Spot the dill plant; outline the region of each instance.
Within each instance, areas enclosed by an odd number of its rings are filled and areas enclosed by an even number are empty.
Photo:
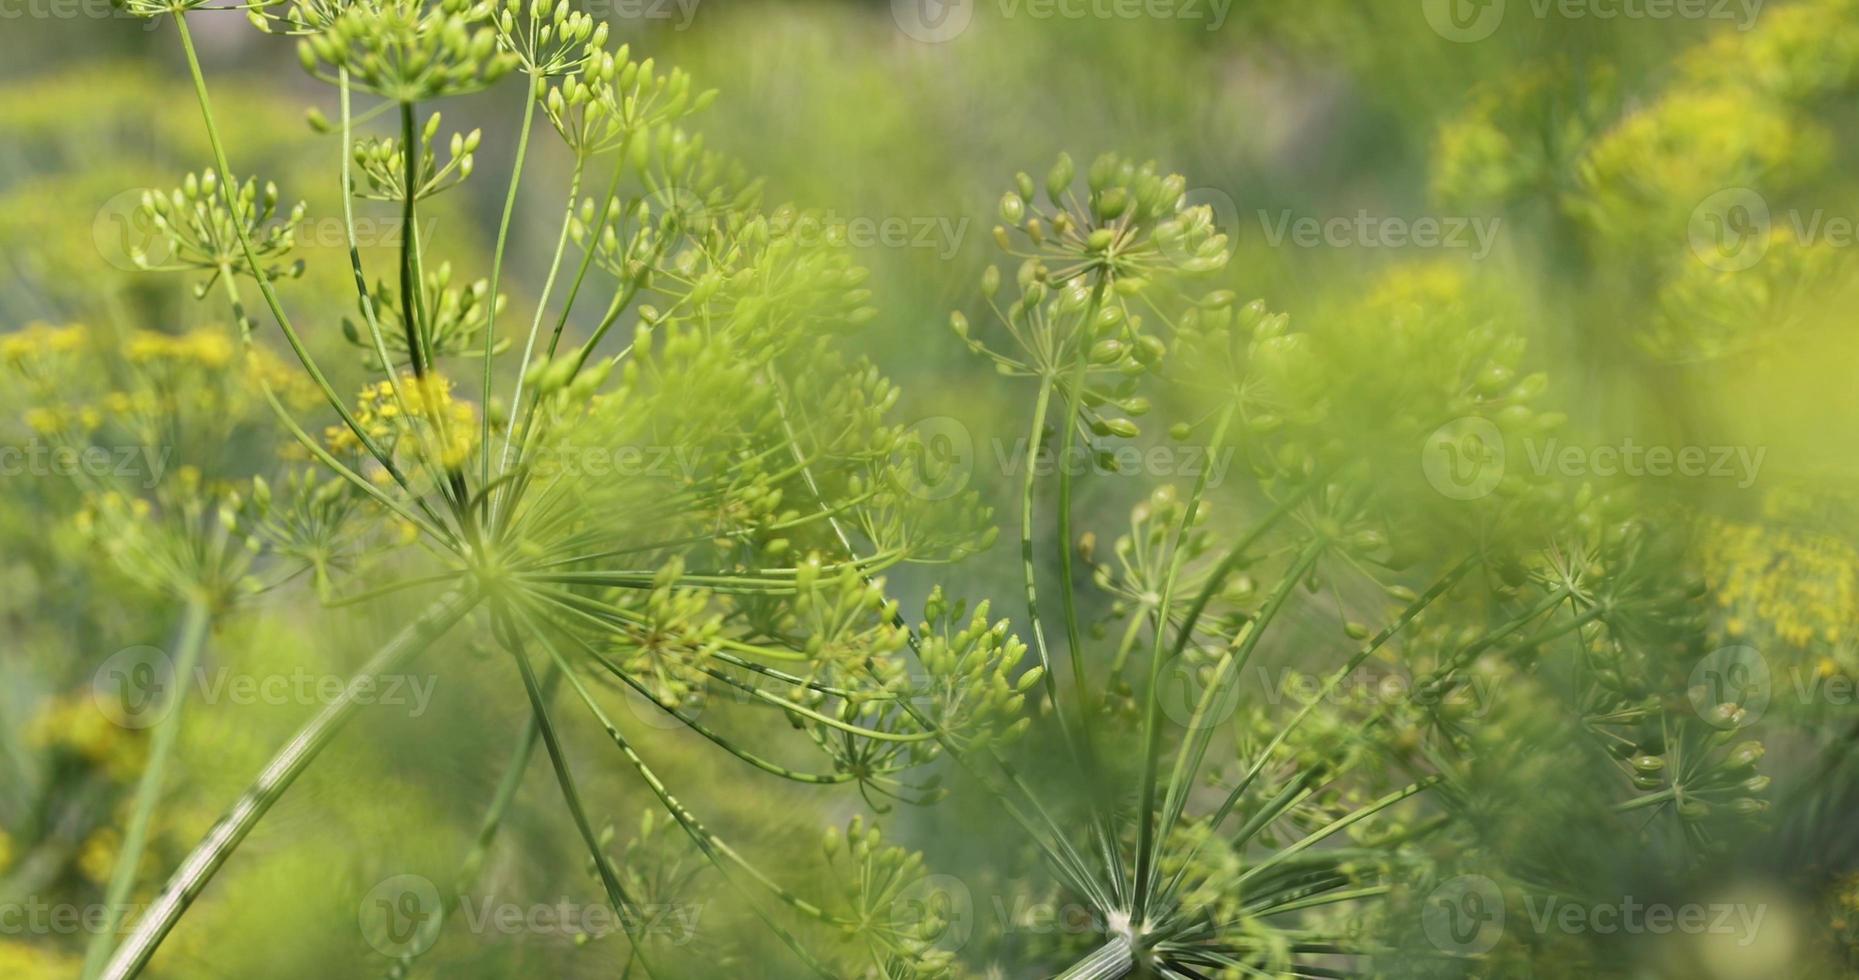
[[[166,261],[144,265],[193,275],[196,295],[226,304],[247,350],[262,351],[248,303],[254,290],[331,424],[318,428],[268,371],[245,373],[304,457],[327,475],[254,488],[252,525],[288,560],[310,559],[320,591],[336,606],[422,591],[435,597],[287,744],[175,873],[150,910],[93,975],[134,976],[245,836],[352,715],[361,681],[403,665],[464,620],[481,621],[509,657],[533,714],[466,870],[480,862],[533,747],[543,746],[602,893],[630,928],[639,921],[639,868],[621,868],[585,807],[554,720],[558,696],[587,710],[696,852],[742,890],[789,948],[820,975],[838,975],[780,917],[865,936],[861,957],[883,972],[934,968],[944,956],[915,937],[923,925],[871,919],[859,910],[889,904],[874,868],[907,883],[919,859],[863,830],[849,844],[865,872],[844,904],[800,896],[714,833],[675,794],[675,777],[652,768],[597,696],[596,685],[622,687],[772,779],[856,787],[877,806],[933,800],[941,791],[923,768],[955,731],[970,746],[1011,739],[1021,695],[1017,648],[993,627],[921,643],[923,671],[900,655],[911,638],[880,574],[901,561],[951,561],[986,543],[985,513],[971,498],[933,507],[899,488],[907,437],[885,418],[898,393],[872,368],[836,352],[837,338],[871,318],[864,272],[792,207],[763,209],[758,184],[681,127],[712,99],[684,74],[606,47],[607,28],[563,6],[390,2],[249,9],[261,30],[294,37],[306,69],[338,90],[339,171],[357,311],[344,330],[377,380],[346,398],[296,326],[283,293],[304,208],[233,168],[188,24],[196,4],[131,4],[137,14],[174,17],[212,147],[212,167],[144,198],[143,217],[167,237]],[[421,237],[421,207],[473,175],[478,132],[441,139],[441,116],[427,106],[509,80],[521,82],[524,118],[489,277],[462,287]],[[574,163],[552,261],[527,324],[500,328],[504,261],[537,115],[560,137]],[[708,691],[786,718],[826,760],[817,772],[775,761],[696,715]],[[396,267],[371,282],[353,231],[355,197],[396,205],[403,234]],[[590,477],[575,460],[614,447],[677,449],[677,467],[620,479]],[[416,544],[428,570],[385,580],[346,574],[360,542]],[[355,101],[375,97],[399,124],[397,137],[359,137]],[[629,961],[652,971],[645,939],[635,934]],[[619,328],[631,338],[616,357],[602,343]]]
[[[1424,485],[1413,457],[1429,431],[1457,417],[1484,416],[1509,435],[1556,431],[1549,384],[1476,286],[1451,267],[1401,268],[1337,320],[1306,329],[1238,295],[1211,212],[1184,206],[1185,179],[1113,156],[1017,178],[1001,201],[998,240],[1014,267],[982,276],[990,321],[954,315],[955,334],[993,370],[1027,388],[1029,453],[1095,451],[1154,435],[1243,453],[1256,487],[1146,486],[1108,548],[1077,519],[1075,474],[1025,472],[1018,490],[1020,593],[970,606],[938,589],[912,618],[881,578],[899,563],[961,561],[993,540],[972,497],[937,504],[912,491],[921,449],[888,415],[900,393],[839,341],[873,316],[863,272],[791,207],[763,208],[758,182],[683,127],[713,98],[684,74],[609,48],[605,26],[562,5],[311,0],[246,9],[260,30],[293,38],[306,71],[334,87],[354,310],[340,325],[369,381],[357,394],[338,389],[289,312],[295,229],[306,215],[277,187],[234,169],[188,24],[202,3],[129,0],[130,10],[175,20],[213,151],[205,169],[145,198],[145,217],[169,238],[164,266],[228,309],[249,358],[277,328],[298,368],[243,372],[310,466],[277,485],[256,482],[217,523],[258,540],[338,607],[425,593],[430,603],[368,661],[365,676],[392,671],[466,623],[508,655],[532,714],[447,904],[471,882],[535,748],[543,750],[603,895],[629,923],[656,887],[681,888],[698,859],[739,890],[801,964],[820,976],[946,976],[976,972],[944,936],[948,910],[933,900],[899,919],[927,860],[858,817],[823,837],[827,893],[809,896],[710,830],[599,697],[605,688],[627,691],[768,778],[857,788],[876,811],[944,796],[938,758],[1003,811],[1060,891],[1093,909],[1096,933],[1001,955],[1067,978],[1277,976],[1464,965],[1414,936],[1429,885],[1469,870],[1517,887],[1580,893],[1605,876],[1561,866],[1544,827],[1558,822],[1700,862],[1767,809],[1760,743],[1742,736],[1739,703],[1687,705],[1687,678],[1711,639],[1678,521],[1621,488],[1508,477],[1485,502],[1450,503]],[[523,114],[487,277],[466,281],[421,234],[420,213],[476,173],[480,132],[446,134],[434,102],[487,90],[521,95]],[[231,853],[355,711],[352,694],[318,712],[181,865],[144,919],[89,975],[135,976]],[[560,698],[592,717],[662,809],[618,855],[582,801],[557,722]],[[533,311],[506,298],[504,268],[536,132],[553,132],[574,164]],[[787,720],[824,761],[804,770],[744,742],[697,710],[727,699]],[[1328,665],[1307,703],[1244,696],[1247,667],[1292,650]],[[355,198],[396,207],[404,238],[391,270],[369,270],[353,237]],[[561,461],[613,445],[677,451],[674,471],[598,479]],[[1411,698],[1335,698],[1365,664],[1400,664],[1416,679]],[[1584,790],[1544,745],[1563,746],[1607,779]],[[195,582],[242,581],[245,557],[226,550]],[[1059,763],[1035,772],[1016,745],[1056,746]],[[1487,714],[1469,716],[1456,694],[1499,691]],[[1313,609],[1335,614],[1334,632],[1291,631]],[[1527,964],[1537,952],[1512,939],[1489,962]],[[626,966],[653,973],[653,950],[635,934]],[[654,842],[673,829],[689,843],[683,864]],[[362,137],[359,119],[381,112],[394,134]],[[1184,678],[1194,699],[1171,706],[1165,688]],[[358,562],[398,546],[417,560]]]

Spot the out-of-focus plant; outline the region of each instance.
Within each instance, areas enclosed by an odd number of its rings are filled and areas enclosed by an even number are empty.
[[[1685,672],[1704,655],[1702,622],[1685,618],[1700,588],[1666,552],[1674,536],[1626,514],[1618,495],[1509,471],[1478,501],[1452,502],[1413,465],[1429,434],[1471,418],[1511,441],[1555,431],[1563,418],[1535,407],[1550,388],[1546,375],[1523,373],[1524,343],[1460,269],[1445,264],[1398,269],[1345,314],[1306,330],[1229,291],[1194,284],[1224,267],[1226,243],[1207,208],[1184,206],[1182,179],[1106,155],[1079,178],[1062,157],[1042,184],[1023,172],[1001,202],[997,240],[1017,262],[1010,279],[991,266],[980,284],[1000,329],[983,332],[958,311],[954,331],[1001,373],[1037,382],[1028,430],[1029,460],[1051,439],[1058,461],[1087,455],[1114,472],[1120,445],[1158,427],[1212,461],[1229,445],[1244,453],[1264,496],[1252,523],[1220,518],[1207,464],[1190,491],[1163,484],[1136,506],[1110,557],[1072,522],[1075,466],[1056,466],[1056,497],[1041,498],[1038,466],[1028,466],[1021,489],[1021,550],[1027,617],[1058,739],[1084,792],[1049,803],[1002,758],[961,757],[1023,827],[1067,894],[1091,907],[1101,946],[1072,949],[1063,977],[1319,975],[1338,957],[1374,964],[1386,941],[1368,926],[1403,882],[1432,879],[1449,860],[1482,860],[1492,876],[1527,865],[1516,841],[1490,838],[1483,809],[1516,793],[1481,782],[1520,741],[1466,706],[1495,672],[1541,674],[1539,696],[1513,703],[1617,762],[1619,788],[1574,804],[1583,817],[1690,854],[1709,846],[1715,804],[1743,819],[1762,810],[1746,770],[1761,753],[1706,722],[1738,706],[1700,714],[1681,702]],[[1244,697],[1243,678],[1271,652],[1304,591],[1333,609],[1349,641],[1300,705]],[[1039,500],[1051,499],[1062,641],[1044,632],[1035,531]],[[1339,697],[1371,662],[1410,670],[1412,695],[1387,699]],[[1078,565],[1114,598],[1115,632],[1089,627]]]

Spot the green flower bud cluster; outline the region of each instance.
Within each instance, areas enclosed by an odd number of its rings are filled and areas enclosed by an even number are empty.
[[[204,271],[212,273],[202,290],[223,274],[240,274],[272,280],[301,275],[303,265],[275,266],[294,248],[296,231],[305,218],[305,205],[300,202],[281,216],[279,190],[269,181],[261,188],[252,177],[229,195],[222,192],[220,176],[212,169],[187,175],[181,186],[165,194],[155,191],[144,192],[138,213],[165,238],[168,258],[157,265],[140,249],[131,255],[140,267],[153,271]],[[248,261],[241,240],[241,230],[250,240],[258,268]],[[225,201],[230,195],[235,205],[229,209]]]
[[[1032,719],[1025,709],[1026,695],[1040,683],[1045,669],[1037,665],[1023,669],[1028,648],[1011,630],[1009,620],[989,622],[989,602],[979,602],[965,624],[966,601],[949,601],[938,586],[925,601],[925,621],[916,629],[920,640],[919,656],[926,678],[911,694],[914,701],[927,704],[926,711],[938,729],[963,749],[1011,745],[1031,726]]]
[[[692,77],[680,68],[661,73],[652,58],[634,62],[627,44],[614,53],[596,49],[539,96],[546,115],[566,143],[578,153],[592,156],[627,147],[639,135],[673,127],[680,121],[709,107],[717,97],[716,89],[694,92]],[[653,148],[633,148],[632,163],[643,172]],[[682,171],[682,162],[671,171]]]
[[[1659,284],[1656,309],[1647,327],[1634,337],[1645,352],[1670,363],[1685,364],[1716,361],[1769,348],[1816,309],[1821,297],[1847,267],[1844,251],[1823,242],[1804,244],[1789,229],[1775,227],[1764,244],[1746,246],[1763,249],[1762,260],[1751,268],[1728,272],[1701,262],[1683,262]]]
[[[1013,349],[997,349],[975,334],[965,313],[952,313],[950,326],[971,351],[992,361],[998,373],[1077,385],[1076,424],[1088,440],[1133,439],[1142,435],[1137,419],[1150,411],[1151,401],[1139,392],[1142,379],[1162,368],[1172,342],[1166,338],[1183,312],[1203,302],[1230,302],[1217,293],[1204,300],[1187,294],[1187,280],[1222,269],[1228,258],[1227,240],[1214,225],[1210,207],[1186,205],[1186,178],[1158,173],[1153,162],[1141,165],[1107,154],[1091,165],[1080,192],[1071,158],[1062,155],[1046,178],[1043,204],[1033,178],[1022,172],[1000,202],[1001,225],[994,230],[998,246],[1021,261],[1014,275],[1019,298],[1006,302],[998,298],[1004,275],[993,265],[984,270],[980,290],[1013,342]],[[1114,468],[1114,457],[1100,450],[1100,461]]]
[[[729,247],[759,206],[762,181],[748,179],[739,161],[703,148],[703,139],[666,124],[640,133],[627,144],[627,159],[642,185],[637,195],[625,202],[609,198],[603,207],[590,197],[580,205],[570,225],[571,238],[583,249],[593,248],[595,264],[619,280],[650,286],[664,295],[695,294],[694,302],[703,302],[724,286],[721,274],[704,275],[709,253]]]
[[[1117,536],[1112,550],[1115,564],[1100,559],[1096,535],[1088,533],[1078,542],[1077,555],[1091,570],[1094,585],[1114,598],[1104,623],[1095,624],[1094,636],[1107,636],[1106,622],[1145,623],[1158,616],[1171,620],[1189,603],[1210,569],[1194,562],[1206,553],[1211,541],[1206,521],[1212,510],[1204,501],[1196,510],[1194,523],[1186,528],[1177,547],[1175,535],[1185,516],[1185,503],[1174,485],[1161,485],[1131,508],[1128,533]],[[1131,697],[1135,693],[1121,671],[1131,652],[1134,633],[1127,634],[1109,682],[1112,692]],[[1168,610],[1161,609],[1165,580],[1174,561],[1182,564]],[[1190,670],[1206,666],[1203,650],[1194,645],[1184,652]],[[1241,596],[1237,589],[1251,584],[1243,575],[1228,584],[1227,594],[1238,600]]]
[[[607,642],[626,674],[645,685],[655,701],[674,707],[700,707],[710,680],[707,670],[722,642],[722,614],[714,609],[713,597],[707,590],[679,586],[685,571],[683,557],[673,554],[656,571],[649,591],[634,589],[615,589],[610,596],[613,607],[625,611],[624,624],[607,636]]]
[[[1076,172],[1070,157],[1062,154],[1046,176],[1043,205],[1039,203],[1033,179],[1023,172],[1016,176],[1015,187],[1001,198],[996,238],[1003,250],[1013,254],[1022,241],[1031,254],[1067,268],[1062,280],[1081,270],[1097,271],[1106,279],[1140,279],[1161,274],[1203,274],[1223,268],[1227,258],[1225,238],[1213,228],[1209,208],[1183,206],[1187,180],[1181,176],[1158,174],[1153,162],[1140,164],[1109,154],[1098,157],[1087,172],[1083,194],[1074,187]]]
[[[427,120],[419,137],[420,145],[416,173],[416,200],[424,200],[463,183],[474,171],[474,155],[482,142],[482,131],[474,129],[468,134],[453,133],[449,142],[449,160],[442,168],[438,164],[435,144],[441,125],[441,113],[434,112]],[[357,196],[366,199],[389,201],[406,201],[406,147],[392,137],[359,139],[353,147],[353,160],[356,168],[366,181],[365,188],[357,187]]]
[[[387,540],[375,533],[380,525],[358,519],[366,504],[351,483],[339,478],[322,476],[314,469],[302,467],[288,470],[276,492],[263,476],[252,479],[250,523],[254,534],[266,543],[271,552],[288,564],[307,569],[319,597],[334,598],[334,575],[380,558],[404,542],[398,534]]]
[[[647,278],[647,284],[670,299],[668,308],[653,308],[652,324],[690,324],[711,333],[727,333],[737,341],[780,356],[825,334],[841,333],[867,324],[878,314],[865,283],[870,271],[854,264],[849,250],[827,233],[817,214],[784,205],[770,213],[747,215],[719,226],[707,206],[694,211],[667,211],[654,228],[650,204],[639,206],[639,230],[623,253],[632,257],[643,253],[653,260],[633,259],[614,271]],[[694,214],[703,216],[694,231],[683,226]],[[666,229],[682,231],[696,241],[672,236]],[[618,232],[604,240],[619,240]]]
[[[357,0],[323,23],[309,15],[292,24],[294,32],[306,34],[298,43],[299,58],[307,73],[335,85],[345,71],[350,85],[402,104],[472,93],[491,86],[520,65],[519,55],[505,48],[496,29],[493,4],[480,0]]]
[[[952,905],[950,896],[936,888],[936,880],[927,876],[923,853],[884,843],[880,829],[856,815],[849,821],[843,834],[834,826],[823,833],[822,848],[840,895],[835,917],[844,938],[865,948],[860,960],[882,964],[883,976],[927,980],[950,977],[956,966],[952,952],[937,945],[949,928],[970,926],[955,919],[965,911]]]
[[[128,582],[140,588],[153,588],[182,601],[201,599],[216,611],[263,591],[264,585],[256,573],[256,561],[264,549],[263,539],[251,532],[247,499],[229,485],[206,483],[198,469],[186,466],[174,478],[157,484],[151,497],[133,496],[113,489],[88,495],[77,522],[81,534],[116,566]]]
[[[579,70],[605,47],[610,29],[608,24],[572,7],[567,0],[527,0],[503,0],[493,19],[502,47],[518,56],[523,73],[536,78],[558,77]]]
[[[885,593],[882,579],[868,580],[853,566],[822,579],[823,561],[815,555],[797,565],[795,579],[796,596],[789,628],[794,631],[794,646],[830,676],[855,677],[863,674],[865,661],[901,650],[908,636],[895,622],[898,604]]]
[[[483,356],[483,335],[492,309],[489,281],[482,278],[462,286],[453,286],[454,270],[448,261],[425,274],[420,299],[425,325],[424,346],[438,357],[474,358]],[[374,336],[366,324],[370,310],[380,328],[382,344],[388,351],[395,368],[409,364],[404,312],[400,309],[401,299],[397,286],[378,280],[371,295],[366,299],[361,321],[345,316],[340,324],[346,341],[364,350],[369,367],[380,368]],[[500,338],[492,352],[497,354],[509,346],[509,338]],[[500,312],[509,298],[502,294],[495,301]]]

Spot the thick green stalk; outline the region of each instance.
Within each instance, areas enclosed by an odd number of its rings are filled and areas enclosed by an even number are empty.
[[[430,326],[424,308],[422,272],[417,227],[417,210],[420,151],[418,143],[417,108],[413,102],[401,102],[400,107],[403,159],[403,194],[400,286],[403,326],[409,348],[410,367],[417,381],[423,381],[432,367],[428,333]],[[439,485],[448,489],[452,506],[467,536],[472,533],[473,516],[469,506],[469,494],[459,472],[447,471]],[[434,403],[432,393],[421,392],[421,404],[442,446],[448,439],[444,414]],[[445,469],[442,460],[435,458],[429,463],[436,472]]]
[[[337,698],[324,706],[274,755],[251,786],[221,818],[182,863],[105,967],[101,980],[127,980],[140,974],[176,923],[253,828],[359,709],[358,698],[374,688],[381,676],[401,667],[467,614],[478,603],[476,595],[451,592],[434,602],[425,612],[388,641],[360,669]]]
[[[1058,975],[1054,980],[1116,980],[1129,974],[1135,967],[1133,950],[1129,938],[1119,935],[1113,937],[1103,946]]]
[[[153,732],[148,760],[140,779],[130,817],[104,898],[105,926],[91,935],[81,975],[86,980],[96,976],[109,954],[111,939],[117,931],[143,855],[154,810],[161,794],[166,767],[178,737],[187,687],[205,643],[210,621],[210,611],[205,597],[195,597],[186,605],[175,648],[173,691],[174,703]]]
[[[333,408],[362,445],[402,487],[412,492],[409,483],[392,459],[359,424],[314,360],[285,313],[273,287],[260,267],[244,221],[238,220],[237,191],[229,161],[213,115],[203,72],[184,12],[176,12],[175,19],[199,104],[202,110],[206,131],[221,177],[222,192],[234,217],[233,223],[245,258],[250,267],[261,293],[293,352]]]
[[[353,277],[358,298],[374,349],[397,406],[396,423],[403,436],[411,436],[421,445],[425,460],[438,460],[438,453],[429,447],[426,434],[412,424],[414,418],[404,393],[402,379],[387,348],[372,294],[369,290],[355,227],[353,200],[354,196],[352,144],[353,124],[349,77],[346,69],[340,69],[338,76],[341,116],[341,146],[339,167],[345,232]],[[444,480],[444,473],[429,462],[428,467],[435,480]]]

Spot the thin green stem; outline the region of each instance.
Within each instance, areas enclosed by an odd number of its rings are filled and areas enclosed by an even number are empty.
[[[508,608],[500,604],[493,612],[494,624],[500,640],[516,662],[565,804],[594,864],[607,896],[615,911],[628,923],[637,923],[637,905],[624,887],[585,811],[562,744],[548,713],[547,703],[514,625]],[[634,927],[628,926],[631,935]]]
[[[1165,661],[1161,655],[1167,617],[1165,606],[1157,610],[1157,641],[1152,658],[1145,713],[1144,766],[1141,789],[1133,919],[1139,928],[1154,892],[1152,879],[1159,855],[1155,802],[1160,736],[1160,678]],[[1321,541],[1308,546],[1251,624],[1236,659],[1243,660],[1252,650],[1297,583],[1314,562],[1321,549]],[[1234,547],[1221,565],[1229,571],[1296,503],[1295,495],[1281,503]],[[1179,628],[1174,649],[1165,662],[1177,664],[1191,637],[1196,619],[1211,599],[1213,587],[1225,576],[1217,569]],[[1227,671],[1223,669],[1215,677],[1209,688],[1222,687]],[[1190,739],[1201,740],[1202,732],[1190,732]],[[1184,789],[1171,785],[1170,796]],[[1160,829],[1163,837],[1172,828],[1165,826]],[[1230,657],[1222,667],[1234,662]],[[1198,764],[1189,768],[1190,776]]]
[[[222,192],[233,215],[233,223],[245,258],[268,306],[292,350],[327,400],[358,440],[395,480],[411,493],[410,485],[393,460],[359,424],[319,367],[290,322],[268,278],[260,266],[247,229],[239,216],[236,184],[224,146],[216,125],[203,72],[184,12],[176,12],[174,16],[215,160],[220,171]]]
[[[112,937],[116,934],[145,849],[150,824],[162,790],[167,763],[177,742],[188,684],[203,649],[211,617],[206,598],[198,596],[186,605],[175,646],[176,653],[171,695],[175,699],[153,733],[147,761],[138,784],[130,820],[123,833],[122,844],[104,897],[105,923],[90,939],[82,971],[83,980],[94,978],[107,959]]]
[[[536,106],[539,100],[542,83],[540,77],[533,77],[525,90],[525,102],[512,169],[493,253],[490,287],[490,306],[487,312],[483,353],[484,366],[482,392],[483,414],[480,437],[481,483],[487,485],[491,482],[491,434],[489,409],[494,391],[494,356],[496,337],[496,323],[503,265],[522,175],[525,167]]]

